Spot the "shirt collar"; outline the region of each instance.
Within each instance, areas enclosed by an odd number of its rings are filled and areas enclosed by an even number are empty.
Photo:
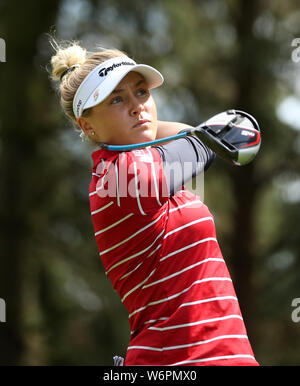
[[[108,150],[106,149],[102,149],[100,148],[92,153],[93,166],[94,170],[102,159],[105,160],[113,157],[117,158],[117,155],[121,152]]]

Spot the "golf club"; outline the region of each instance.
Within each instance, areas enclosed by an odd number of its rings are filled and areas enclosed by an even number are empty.
[[[206,145],[216,153],[220,157],[231,164],[239,166],[245,165],[249,163],[254,159],[258,152],[261,144],[261,132],[258,124],[254,117],[244,111],[231,109],[214,116],[205,122],[194,128],[189,128],[175,135],[152,141],[141,143],[126,145],[109,145],[101,143],[100,147],[113,151],[127,151],[144,148],[148,146],[153,146],[188,136],[195,135]]]

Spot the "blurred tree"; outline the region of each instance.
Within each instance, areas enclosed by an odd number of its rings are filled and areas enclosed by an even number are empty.
[[[38,185],[33,184],[32,175],[32,169],[38,160],[37,153],[37,145],[39,138],[45,134],[45,126],[40,118],[46,107],[39,103],[40,109],[36,102],[38,98],[46,96],[44,91],[39,95],[38,81],[41,81],[41,77],[37,78],[34,68],[34,59],[37,48],[37,39],[48,23],[53,22],[57,11],[58,1],[53,1],[49,3],[39,3],[32,1],[17,4],[8,2],[1,2],[0,23],[0,35],[6,40],[7,54],[7,63],[1,63],[0,76],[1,91],[0,98],[0,121],[1,139],[0,162],[1,190],[0,217],[1,215],[0,232],[1,258],[0,265],[0,295],[5,299],[7,307],[7,323],[0,326],[0,340],[1,344],[0,357],[0,364],[15,364],[19,362],[24,351],[23,322],[22,317],[24,309],[23,296],[24,273],[28,262],[25,258],[31,232],[30,220],[35,209],[38,197]]]

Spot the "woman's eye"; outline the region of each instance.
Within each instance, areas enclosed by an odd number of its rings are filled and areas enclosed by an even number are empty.
[[[116,104],[122,101],[122,98],[120,97],[116,97],[111,100],[111,104]]]
[[[138,91],[137,95],[140,96],[147,95],[148,94],[148,90],[146,89],[142,89],[138,90]]]

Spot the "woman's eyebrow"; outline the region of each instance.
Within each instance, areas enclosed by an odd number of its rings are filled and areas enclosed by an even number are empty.
[[[135,87],[137,87],[143,83],[146,83],[144,79],[140,79],[135,85]]]
[[[112,94],[116,94],[121,92],[125,90],[121,88],[119,88],[114,90],[110,93]],[[135,85],[135,87],[137,87],[143,83],[146,83],[144,79],[140,79]]]

